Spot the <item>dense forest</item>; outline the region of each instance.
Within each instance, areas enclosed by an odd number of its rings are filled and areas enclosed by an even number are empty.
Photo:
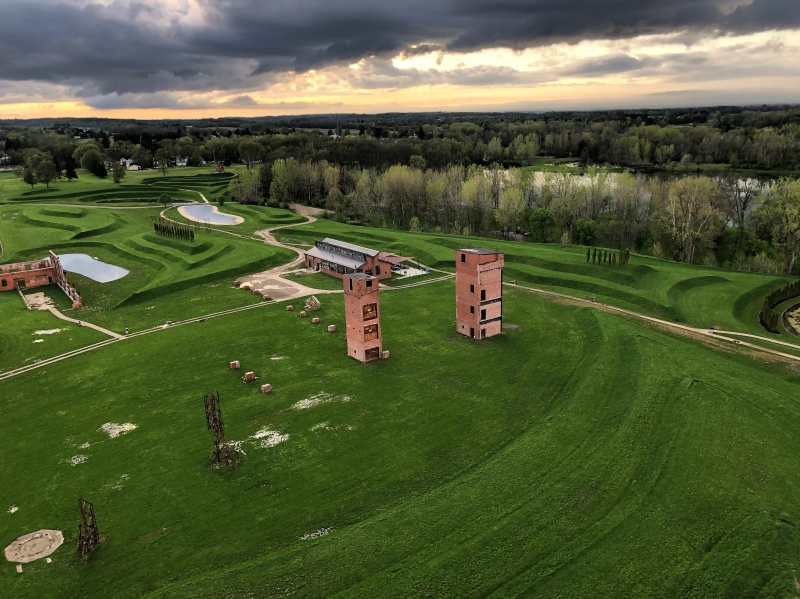
[[[334,218],[356,223],[471,235],[507,235],[518,230],[520,239],[626,248],[670,259],[767,271],[793,272],[800,247],[800,185],[793,177],[800,172],[800,107],[761,107],[619,112],[524,114],[479,114],[331,115],[169,122],[0,122],[0,160],[31,185],[76,177],[78,165],[99,177],[122,178],[121,157],[145,168],[167,169],[179,160],[191,166],[210,162],[246,164],[247,171],[230,183],[229,201],[282,204],[294,201],[326,207]]]

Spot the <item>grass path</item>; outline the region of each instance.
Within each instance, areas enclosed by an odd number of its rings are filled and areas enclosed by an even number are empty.
[[[503,285],[536,293],[560,298],[605,311],[622,314],[651,322],[680,332],[728,341],[734,344],[743,346],[795,361],[800,362],[800,356],[774,350],[726,336],[727,335],[736,335],[759,339],[765,341],[774,342],[800,350],[800,346],[755,335],[693,327],[654,317],[615,306],[552,291],[508,283]]]

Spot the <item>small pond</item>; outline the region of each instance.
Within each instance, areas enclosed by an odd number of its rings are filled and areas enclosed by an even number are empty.
[[[218,211],[217,207],[210,204],[194,204],[192,205],[184,205],[179,208],[179,212],[184,216],[196,221],[213,224],[222,225],[237,225],[244,221],[241,217],[222,213]]]
[[[121,278],[127,275],[129,271],[123,268],[97,260],[86,254],[60,254],[58,257],[65,271],[79,274],[101,283],[107,283]]]

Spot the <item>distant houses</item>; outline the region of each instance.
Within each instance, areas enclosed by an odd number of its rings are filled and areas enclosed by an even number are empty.
[[[140,165],[134,164],[132,159],[120,158],[119,164],[125,167],[129,171],[135,171],[142,170],[142,167]]]

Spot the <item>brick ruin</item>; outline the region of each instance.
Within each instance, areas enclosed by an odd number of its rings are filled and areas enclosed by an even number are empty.
[[[65,273],[58,257],[54,252],[49,251],[49,256],[44,259],[10,264],[0,265],[0,291],[23,290],[43,286],[57,284],[72,301],[72,308],[82,308],[82,301],[80,296],[73,286],[68,282]]]
[[[502,333],[502,271],[504,263],[504,255],[500,252],[479,248],[456,250],[456,324],[457,332],[472,338],[482,339]]]
[[[383,357],[380,323],[379,297],[378,290],[378,279],[373,276],[361,273],[352,273],[344,276],[344,285],[347,351],[349,356],[363,362],[373,361]]]

